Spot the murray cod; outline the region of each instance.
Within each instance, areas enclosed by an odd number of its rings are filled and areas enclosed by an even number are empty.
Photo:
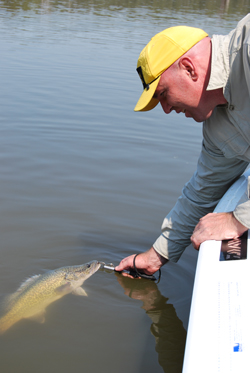
[[[7,297],[4,303],[5,311],[6,313],[0,319],[0,333],[4,332],[14,324],[23,318],[35,320],[39,322],[45,322],[45,310],[48,305],[64,296],[65,295],[71,293],[82,296],[88,296],[82,287],[83,282],[96,272],[100,268],[101,263],[97,261],[93,261],[82,265],[64,267],[49,271],[41,275],[36,275],[28,279],[22,283],[16,292]]]

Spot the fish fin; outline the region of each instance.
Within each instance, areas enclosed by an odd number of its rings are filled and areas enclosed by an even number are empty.
[[[78,296],[88,296],[88,295],[85,290],[81,287],[77,287],[79,288],[75,288],[72,292],[72,294],[74,294]]]
[[[41,310],[43,311],[40,311],[37,313],[31,316],[25,317],[23,318],[29,319],[35,321],[39,323],[44,323],[45,321],[45,310]]]
[[[56,291],[57,292],[61,294],[67,294],[71,292],[71,283],[69,282],[57,288]]]
[[[17,290],[18,293],[22,292],[25,289],[38,279],[41,275],[35,275],[31,277],[26,279],[22,284],[21,282],[21,284]]]

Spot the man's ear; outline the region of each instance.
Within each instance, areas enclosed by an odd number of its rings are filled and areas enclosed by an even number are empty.
[[[193,81],[197,81],[198,77],[197,69],[196,68],[191,58],[184,56],[179,59],[179,68],[190,77]]]

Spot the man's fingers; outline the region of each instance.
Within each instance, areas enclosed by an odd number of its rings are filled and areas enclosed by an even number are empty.
[[[136,254],[132,255],[123,259],[119,264],[119,265],[115,267],[115,270],[118,271],[126,270],[132,268],[133,268],[133,260],[135,255]]]
[[[200,244],[196,239],[193,234],[190,239],[193,246],[196,250],[199,250]]]

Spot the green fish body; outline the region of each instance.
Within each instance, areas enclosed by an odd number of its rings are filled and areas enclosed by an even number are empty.
[[[61,298],[65,295],[71,293],[82,296],[88,296],[82,287],[81,287],[84,281],[96,272],[100,268],[101,263],[97,261],[93,261],[82,265],[64,267],[49,271],[42,275],[36,275],[28,279],[23,283],[20,286],[16,292],[7,297],[5,304],[6,314],[0,318],[0,333],[4,332],[21,319],[26,318],[33,319],[40,322],[44,322],[45,318],[45,310],[48,305]]]

